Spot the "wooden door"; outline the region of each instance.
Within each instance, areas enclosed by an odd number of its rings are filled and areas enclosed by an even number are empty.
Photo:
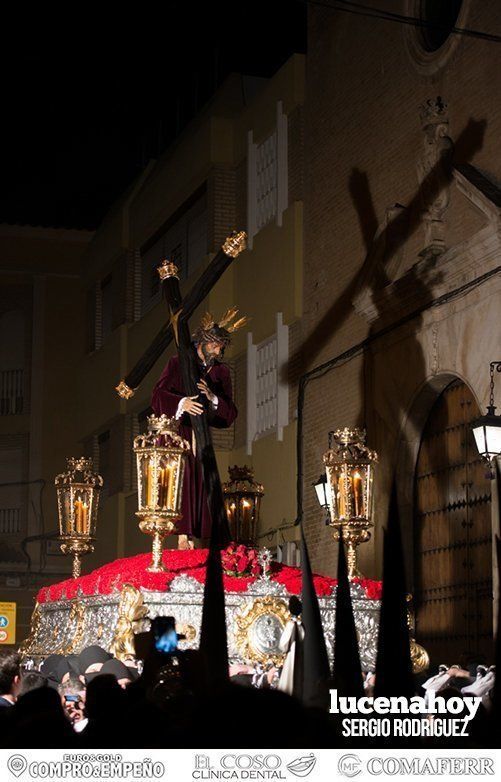
[[[490,481],[486,475],[486,464],[480,460],[469,423],[481,414],[468,386],[460,381],[454,381],[442,393],[431,410],[422,438],[416,470],[415,488],[416,498],[415,539],[414,544],[416,635],[420,643],[428,650],[433,664],[445,663],[450,665],[480,658],[492,663],[493,646],[492,631],[492,557]]]

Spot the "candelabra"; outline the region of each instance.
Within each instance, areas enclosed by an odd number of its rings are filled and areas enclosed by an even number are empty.
[[[329,447],[323,458],[327,474],[327,499],[330,515],[330,524],[334,530],[334,537],[337,541],[341,538],[346,543],[348,572],[350,578],[361,575],[357,567],[357,545],[370,539],[370,529],[373,525],[372,517],[374,464],[377,460],[377,454],[365,446],[365,432],[358,429],[345,429],[331,433]]]
[[[140,519],[139,527],[141,531],[152,536],[152,561],[147,570],[151,572],[161,572],[165,569],[162,563],[163,540],[166,535],[177,533],[176,523],[181,517],[181,500],[186,453],[190,450],[189,443],[178,434],[178,424],[176,420],[163,415],[158,418],[153,415],[148,418],[148,432],[137,436],[134,441],[134,450],[137,462],[138,498],[138,510],[135,515]]]
[[[103,484],[103,478],[93,471],[93,463],[91,458],[67,458],[67,471],[58,475],[55,480],[58,506],[61,546],[62,553],[73,555],[72,574],[75,579],[81,575],[81,557],[94,551],[94,543],[96,536],[97,515],[100,491]]]

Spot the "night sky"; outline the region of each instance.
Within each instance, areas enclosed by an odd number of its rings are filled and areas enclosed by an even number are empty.
[[[0,222],[75,228],[96,228],[113,201],[137,175],[149,158],[158,156],[231,71],[270,77],[294,51],[306,51],[306,3],[300,0],[241,0],[231,5],[223,2],[179,2],[175,0],[149,6],[135,5],[134,14],[127,17],[123,6],[116,5],[116,22],[105,21],[94,10],[95,18],[89,17],[91,6],[72,6],[72,17],[36,20],[20,20],[4,32],[9,39],[3,49],[2,191],[0,205]]]

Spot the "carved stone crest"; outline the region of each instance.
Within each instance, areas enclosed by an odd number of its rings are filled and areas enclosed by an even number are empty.
[[[423,205],[423,217],[425,232],[425,245],[422,255],[439,255],[445,251],[445,213],[449,205],[453,143],[449,135],[448,106],[439,95],[436,99],[429,99],[420,108],[420,116],[423,135],[423,145],[417,163],[417,175],[421,190]]]

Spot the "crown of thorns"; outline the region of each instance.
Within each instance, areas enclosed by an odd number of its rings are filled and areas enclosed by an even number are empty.
[[[207,312],[202,318],[200,325],[193,336],[194,340],[197,344],[204,342],[217,342],[226,347],[231,343],[231,334],[246,325],[249,319],[245,316],[235,320],[238,313],[238,308],[232,306],[221,318],[218,323],[211,313]]]

